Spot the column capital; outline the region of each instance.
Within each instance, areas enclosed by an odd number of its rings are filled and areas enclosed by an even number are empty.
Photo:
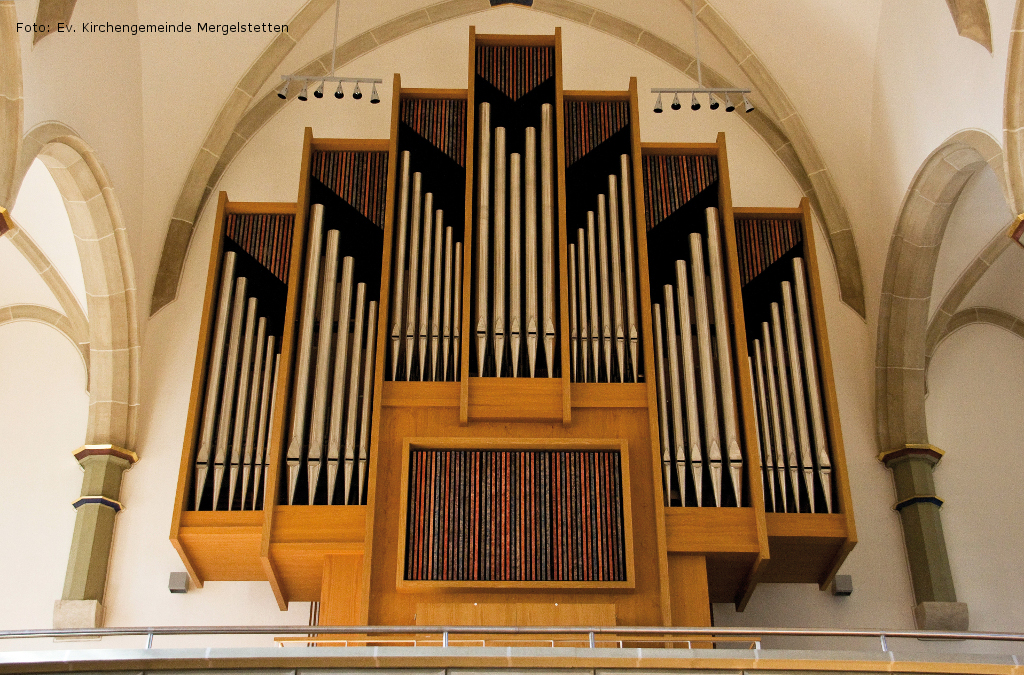
[[[934,466],[941,460],[945,453],[941,449],[929,444],[906,443],[901,447],[881,452],[878,456],[878,460],[890,468],[895,464],[902,460],[913,459],[923,459]]]
[[[80,463],[86,458],[94,456],[113,456],[127,461],[130,466],[138,461],[138,457],[136,453],[130,450],[111,444],[86,444],[74,451],[73,455]]]

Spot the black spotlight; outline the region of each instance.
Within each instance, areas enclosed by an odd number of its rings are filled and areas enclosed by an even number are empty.
[[[335,98],[340,99],[344,98],[343,83],[339,80],[337,88],[334,94]]]
[[[709,108],[712,110],[717,110],[720,104],[719,103],[712,93],[709,93]]]
[[[661,94],[659,92],[654,109],[654,113],[662,113],[663,111]]]
[[[306,82],[297,98],[301,101],[308,101],[308,82]]]
[[[728,112],[732,112],[735,110],[735,106],[732,103],[730,98],[728,94],[726,94],[726,104],[725,111]]]
[[[746,113],[750,113],[754,110],[754,106],[750,103],[745,94],[744,94],[743,98],[744,104],[744,108]]]
[[[324,94],[324,90],[325,82],[323,80],[314,92],[314,96],[318,99],[323,98]]]
[[[681,109],[681,104],[677,93],[676,93],[672,102],[671,107],[672,110],[677,110]]]
[[[380,101],[379,95],[378,95],[375,84],[373,84],[371,94],[370,100],[371,104],[378,104]]]
[[[357,82],[353,91],[352,95],[353,99],[354,99],[358,100],[362,98],[362,94],[359,87],[359,83]]]
[[[699,110],[701,106],[696,97],[694,92],[691,96],[691,110],[695,111]]]
[[[289,85],[289,80],[285,80],[283,85],[277,94],[280,99],[286,99],[287,97]]]

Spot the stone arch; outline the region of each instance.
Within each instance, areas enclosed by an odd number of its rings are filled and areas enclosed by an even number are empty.
[[[71,320],[63,314],[53,309],[41,305],[21,303],[0,307],[0,326],[17,321],[33,321],[51,327],[68,340],[75,348],[83,359],[83,363],[88,377],[88,344],[81,344],[76,334],[76,330]]]
[[[15,185],[19,185],[32,159],[38,157],[48,169],[63,197],[81,261],[87,296],[90,355],[90,404],[87,444],[110,444],[131,449],[135,443],[139,395],[140,346],[135,295],[134,272],[123,218],[107,174],[92,149],[67,126],[52,122],[37,127],[26,135],[19,161]]]
[[[13,2],[0,2],[0,204],[8,207],[13,206],[13,200],[18,191],[13,185],[22,143],[23,113],[23,87],[21,65],[20,41],[16,32],[17,12]]]
[[[866,312],[860,261],[848,214],[830,174],[794,106],[761,61],[717,11],[704,0],[690,0],[698,3],[698,19],[731,55],[765,100],[767,111],[760,108],[742,118],[764,139],[801,187],[823,225],[836,268],[842,300],[864,318]],[[256,92],[290,52],[290,47],[280,50],[276,39],[246,72],[220,112],[188,174],[169,223],[152,296],[151,315],[175,299],[185,258],[197,218],[227,165],[255,133],[287,103],[271,92],[249,105]],[[575,0],[533,0],[532,9],[595,28],[652,54],[691,78],[696,78],[696,58],[675,44],[618,17]],[[489,9],[491,4],[483,0],[446,0],[390,20],[348,40],[336,49],[334,61],[341,66],[381,45],[437,23]],[[328,51],[301,67],[296,74],[314,76],[327,74],[333,55]],[[703,68],[705,82],[711,86],[722,87],[735,86],[705,64]],[[311,1],[296,16],[318,17],[323,10]],[[294,39],[300,39],[308,26],[304,20]]]
[[[1013,196],[1012,205],[1016,213],[1024,213],[1024,0],[1017,0],[1009,43],[1004,102],[1004,135],[1006,178]]]
[[[926,354],[927,364],[930,364],[931,360],[941,343],[955,332],[970,325],[981,324],[991,325],[1002,329],[1024,339],[1024,321],[1005,311],[988,307],[972,307],[955,313],[943,327],[941,332],[929,333],[926,345]]]
[[[908,190],[891,240],[884,275],[880,302],[876,362],[876,414],[879,457],[893,472],[897,500],[894,508],[900,515],[915,599],[915,616],[919,629],[967,630],[969,624],[968,607],[957,600],[939,513],[942,502],[937,495],[931,470],[942,458],[942,451],[929,445],[925,405],[925,381],[929,307],[935,269],[941,244],[951,212],[969,179],[998,160],[984,134],[962,132],[947,140],[926,159]]]
[[[972,40],[983,46],[991,53],[992,49],[991,24],[986,0],[946,0],[959,35]]]

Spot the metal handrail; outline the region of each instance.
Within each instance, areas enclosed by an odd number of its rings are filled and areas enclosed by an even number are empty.
[[[934,640],[968,640],[1024,642],[1024,633],[899,630],[817,629],[721,627],[605,626],[299,626],[169,626],[68,629],[25,629],[0,631],[0,639],[31,638],[87,638],[125,636],[147,636],[147,649],[151,648],[154,636],[209,635],[358,635],[362,636],[417,635],[441,635],[443,647],[448,647],[449,635],[480,634],[501,635],[580,635],[588,638],[590,648],[595,648],[595,637],[599,635],[615,635],[620,641],[626,636],[667,638],[684,635],[692,641],[700,637],[749,637],[759,648],[763,637],[854,637],[879,639],[882,652],[888,652],[888,639],[899,638]]]

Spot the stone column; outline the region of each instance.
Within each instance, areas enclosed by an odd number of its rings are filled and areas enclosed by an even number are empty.
[[[103,599],[116,514],[123,508],[119,498],[123,472],[138,460],[134,452],[112,445],[85,445],[74,453],[84,471],[81,497],[72,504],[76,510],[75,526],[62,598],[54,603],[54,628],[88,628],[101,626],[103,622]]]
[[[879,459],[892,471],[896,490],[896,503],[893,508],[900,514],[916,603],[915,616],[918,629],[960,631],[968,630],[968,608],[966,603],[957,602],[939,512],[943,501],[936,496],[932,472],[944,453],[934,446],[923,444],[908,444],[903,447],[879,454]]]

